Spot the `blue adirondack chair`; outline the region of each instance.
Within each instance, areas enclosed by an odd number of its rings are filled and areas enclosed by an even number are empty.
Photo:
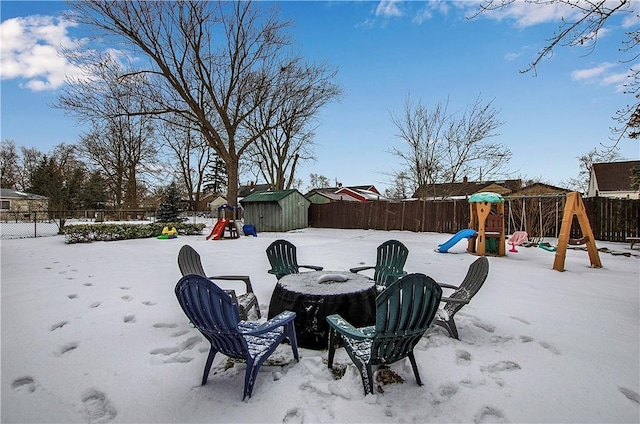
[[[198,275],[188,275],[181,278],[175,288],[175,294],[184,312],[192,323],[211,344],[204,370],[202,385],[206,384],[209,372],[215,355],[219,352],[233,359],[246,360],[247,365],[245,376],[243,400],[247,397],[251,397],[254,383],[261,365],[285,339],[288,339],[293,351],[294,359],[299,360],[297,341],[294,325],[295,312],[286,311],[261,324],[254,321],[241,321],[237,308],[228,294],[209,279]]]
[[[338,314],[328,316],[327,320],[330,326],[329,341],[328,367],[332,369],[336,346],[336,335],[340,337],[345,350],[360,372],[365,394],[373,393],[373,365],[388,365],[408,357],[410,361],[418,385],[422,385],[414,355],[413,350],[434,320],[443,291],[434,280],[423,274],[416,273],[405,275],[396,280],[376,297],[376,326],[355,328]]]
[[[323,270],[324,267],[312,265],[299,265],[297,261],[297,253],[296,246],[287,240],[279,239],[271,243],[266,250],[266,253],[271,266],[267,273],[274,274],[278,280],[283,276],[288,274],[299,273],[299,268],[305,268],[318,271]]]
[[[350,271],[355,273],[366,270],[374,269],[374,273],[373,278],[376,285],[380,288],[384,288],[401,276],[407,274],[403,269],[407,259],[409,252],[408,248],[404,244],[397,240],[388,240],[377,247],[377,258],[375,266],[363,266],[351,268]]]
[[[179,252],[177,262],[182,275],[184,276],[193,274],[202,276],[212,280],[229,281],[240,281],[244,282],[246,288],[246,292],[237,295],[234,289],[224,289],[230,295],[233,301],[237,306],[242,320],[247,320],[254,315],[258,320],[261,316],[258,301],[253,289],[249,276],[241,275],[226,275],[208,276],[203,267],[199,253],[189,245],[183,245]]]

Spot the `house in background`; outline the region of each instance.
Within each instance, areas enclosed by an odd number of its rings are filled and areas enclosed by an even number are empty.
[[[565,195],[572,190],[562,188],[547,184],[538,182],[528,185],[517,191],[510,193],[509,196],[537,196],[560,195]]]
[[[320,204],[338,201],[354,201],[358,202],[379,201],[386,201],[390,200],[381,195],[374,185],[364,185],[362,186],[353,186],[345,187],[341,186],[329,188],[318,188],[310,191],[304,196],[307,198],[313,203]]]
[[[640,166],[640,161],[634,161],[611,162],[605,163],[593,163],[591,169],[587,197],[598,197],[596,196],[606,197],[636,199],[640,199],[640,191],[631,189],[632,168]]]
[[[425,185],[418,188],[412,198],[426,200],[459,199],[463,199],[468,197],[475,193],[482,192],[493,192],[505,196],[522,189],[522,182],[520,179],[512,180],[501,180],[476,182],[468,181],[467,177],[464,177],[462,182],[452,183],[445,183]]]
[[[281,232],[308,227],[308,212],[311,202],[295,189],[287,190],[263,191],[256,191],[241,200],[240,203],[243,209],[244,219],[244,223],[254,225],[258,232]]]
[[[47,211],[49,207],[49,200],[47,197],[35,194],[26,193],[11,189],[0,189],[0,210],[3,212],[20,212],[43,211]]]
[[[270,184],[256,184],[252,181],[249,185],[240,186],[238,190],[238,203],[242,199],[246,197],[255,192],[261,192],[271,190]]]

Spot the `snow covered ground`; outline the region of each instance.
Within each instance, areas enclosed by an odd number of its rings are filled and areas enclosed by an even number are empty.
[[[285,233],[265,233],[233,240],[205,241],[206,228],[202,235],[166,240],[149,239],[65,245],[63,236],[1,241],[1,422],[61,422],[124,423],[233,422],[238,423],[313,422],[412,423],[435,422],[505,422],[640,423],[640,250],[621,243],[596,243],[629,256],[600,253],[603,269],[591,269],[586,251],[568,250],[564,273],[551,270],[555,254],[539,248],[520,248],[503,258],[491,257],[489,278],[477,296],[456,315],[461,340],[450,339],[439,327],[424,337],[415,352],[424,386],[416,385],[408,359],[391,367],[405,382],[384,386],[384,392],[364,396],[358,372],[342,349],[337,351],[336,363],[346,365],[346,374],[336,381],[326,365],[326,351],[300,349],[300,362],[294,362],[289,345],[281,345],[274,357],[285,365],[262,366],[251,399],[242,402],[244,364],[227,367],[224,355],[216,358],[206,386],[199,385],[209,346],[204,338],[191,327],[176,301],[173,289],[180,276],[176,260],[181,245],[189,244],[200,253],[208,273],[249,274],[265,317],[276,278],[267,272],[266,246],[279,237],[297,245],[299,262],[321,265],[327,270],[346,270],[357,265],[374,263],[376,246],[392,237],[405,243],[411,252],[405,268],[408,272],[422,272],[439,281],[459,284],[475,256],[465,253],[466,241],[458,243],[445,254],[433,250],[451,234],[321,229],[307,229]]]

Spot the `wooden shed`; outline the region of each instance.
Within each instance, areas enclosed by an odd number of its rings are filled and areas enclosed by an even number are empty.
[[[246,224],[254,225],[258,233],[263,232],[269,232],[286,231],[308,227],[308,210],[311,202],[295,189],[283,190],[256,192],[252,193],[240,201],[243,208],[244,222]]]

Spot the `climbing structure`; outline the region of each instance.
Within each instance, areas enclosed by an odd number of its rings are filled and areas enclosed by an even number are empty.
[[[470,212],[470,219],[469,228],[477,231],[477,236],[469,239],[467,251],[482,257],[488,254],[498,256],[506,256],[504,220],[504,200],[502,196],[496,193],[490,192],[482,192],[474,194],[469,198]]]
[[[602,266],[597,248],[595,242],[594,235],[587,216],[585,207],[580,194],[576,192],[572,192],[567,194],[562,223],[554,261],[553,269],[559,271],[564,271],[564,264],[566,256],[567,247],[570,242],[570,233],[574,215],[577,216],[578,220],[583,236],[581,241],[585,242],[592,268],[601,268]]]

